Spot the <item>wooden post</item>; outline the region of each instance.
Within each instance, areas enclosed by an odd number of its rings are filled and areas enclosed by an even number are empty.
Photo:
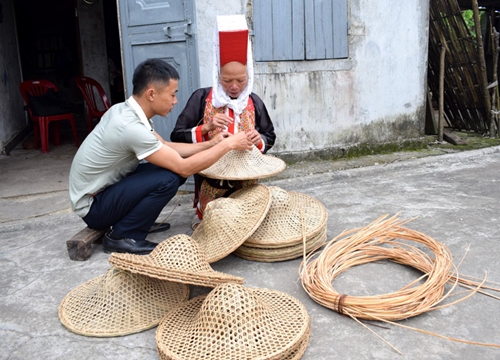
[[[443,142],[444,118],[444,94],[445,62],[446,48],[444,44],[441,45],[440,60],[440,70],[439,93],[439,110],[438,133],[438,141]]]
[[[69,256],[71,260],[82,261],[89,259],[92,253],[92,244],[100,239],[105,232],[105,230],[93,230],[87,227],[75,234],[69,241],[68,239],[66,243]]]
[[[491,123],[491,106],[489,92],[487,89],[488,85],[485,56],[482,36],[481,29],[479,9],[478,2],[477,0],[472,0],[472,8],[474,15],[474,19],[476,35],[478,54],[479,63],[481,71],[481,78],[483,94],[484,104],[486,111],[486,123],[489,127]],[[491,132],[492,129],[487,129]]]
[[[498,64],[500,49],[500,34],[496,30],[494,26],[495,16],[496,16],[494,7],[491,14],[491,25],[492,42],[493,56],[493,76],[492,80],[495,85],[492,92],[491,109],[490,136],[493,137],[497,137],[499,134],[498,111],[497,103],[498,86]]]

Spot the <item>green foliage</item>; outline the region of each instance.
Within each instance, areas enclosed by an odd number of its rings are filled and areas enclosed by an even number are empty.
[[[476,39],[475,25],[474,21],[474,17],[473,10],[469,10],[462,11],[462,16],[464,20],[466,25],[470,32],[474,39],[475,37]]]
[[[476,38],[475,24],[474,19],[474,14],[473,10],[470,9],[462,11],[462,16],[469,31],[474,39]],[[479,15],[480,19],[480,26],[482,35],[484,36],[486,32],[487,22],[487,17],[488,15],[486,10],[480,9]]]

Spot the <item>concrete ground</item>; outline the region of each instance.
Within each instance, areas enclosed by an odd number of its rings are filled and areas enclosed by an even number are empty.
[[[85,226],[71,211],[68,196],[68,171],[76,148],[69,141],[45,154],[37,150],[15,149],[10,156],[0,156],[0,302],[0,359],[157,359],[154,329],[123,337],[105,338],[84,337],[70,332],[60,323],[57,311],[60,302],[69,291],[86,281],[101,275],[109,268],[108,254],[103,253],[101,245],[95,245],[92,257],[84,262],[71,261],[68,257],[65,242]],[[500,146],[433,156],[436,152],[400,153],[333,162],[305,163],[290,166],[281,174],[264,182],[288,190],[299,191],[319,199],[328,209],[328,240],[332,239],[343,230],[365,226],[382,215],[399,213],[402,219],[418,217],[406,226],[420,231],[445,244],[452,251],[456,265],[470,248],[460,268],[461,273],[482,278],[486,272],[489,280],[500,284],[500,246],[499,235],[500,211]],[[298,275],[298,269],[301,259],[277,263],[263,263],[247,261],[231,255],[211,266],[216,270],[243,277],[247,287],[264,287],[292,294],[305,305],[311,318],[312,334],[304,359],[500,359],[500,348],[483,347],[455,342],[392,325],[370,328],[400,351],[401,355],[355,321],[317,304],[303,291]],[[420,315],[398,323],[450,337],[478,342],[500,344],[500,300],[476,293],[472,298],[449,307]],[[378,263],[351,268],[333,282],[342,293],[359,296],[394,292],[420,275],[412,269],[390,263]],[[179,233],[191,234],[190,223],[193,213],[190,194],[177,196],[162,212],[160,221],[167,217],[172,226],[169,231],[151,235],[149,239],[158,242]],[[192,287],[192,295],[208,290]]]

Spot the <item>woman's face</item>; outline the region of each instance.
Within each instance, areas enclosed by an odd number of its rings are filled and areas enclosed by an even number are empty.
[[[221,67],[220,78],[220,82],[225,92],[229,97],[234,99],[238,97],[243,91],[248,83],[248,79],[246,66],[238,62],[230,62]]]

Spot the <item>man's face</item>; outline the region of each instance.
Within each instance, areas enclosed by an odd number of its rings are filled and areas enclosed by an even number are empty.
[[[154,94],[153,107],[155,114],[162,116],[166,116],[174,107],[177,102],[178,80],[171,79],[168,86],[154,86]]]
[[[236,98],[242,93],[246,86],[248,82],[247,72],[246,66],[238,62],[230,62],[221,67],[220,78],[220,82],[226,94],[231,98]]]

